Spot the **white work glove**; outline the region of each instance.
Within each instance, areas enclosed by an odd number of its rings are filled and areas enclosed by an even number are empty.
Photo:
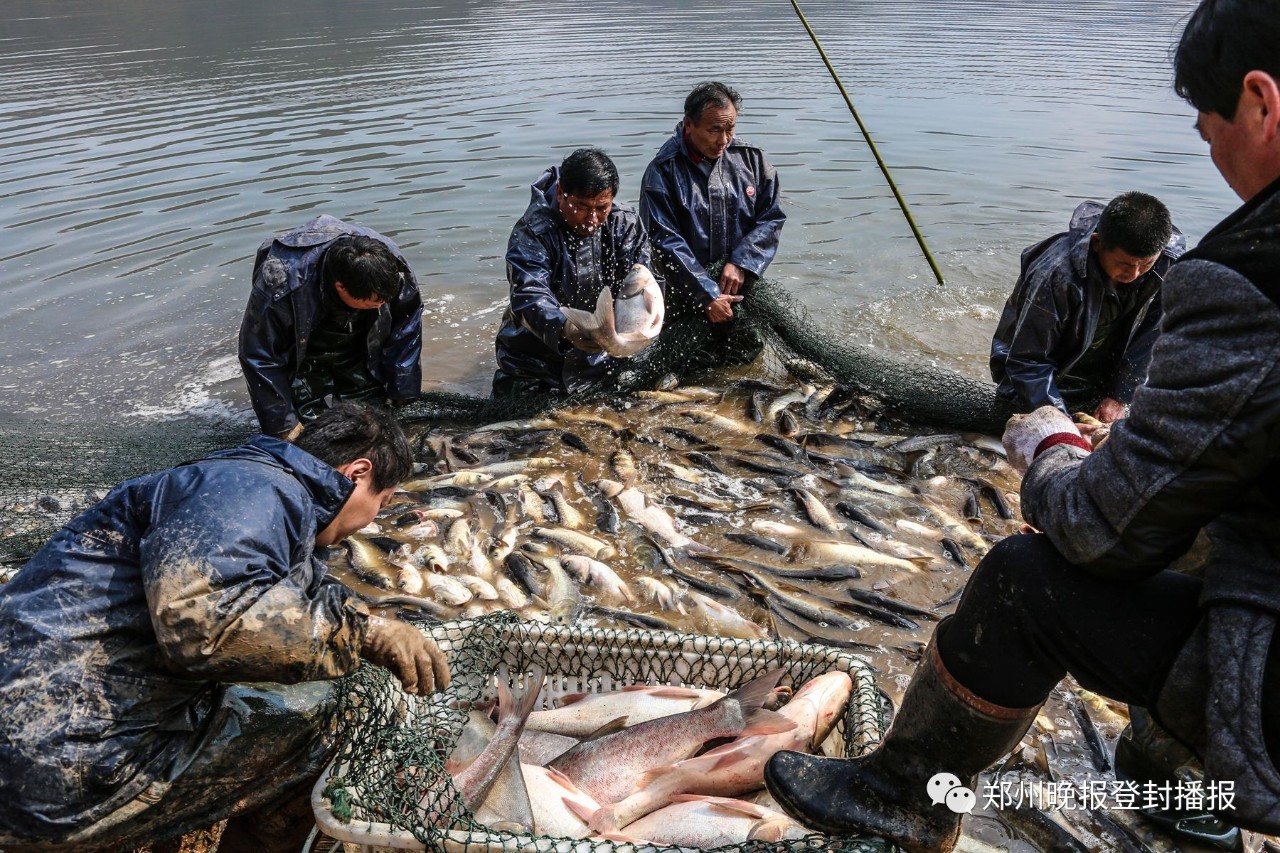
[[[1034,459],[1036,451],[1043,441],[1053,435],[1068,434],[1075,438],[1066,442],[1076,446],[1087,445],[1072,419],[1056,407],[1045,405],[1028,414],[1017,414],[1010,418],[1006,425],[1002,440],[1010,464],[1020,473],[1024,473]]]
[[[415,695],[425,695],[435,690],[442,690],[449,685],[450,676],[445,656],[435,644],[414,627],[402,621],[371,616],[368,621],[367,629],[361,653],[362,657],[372,663],[387,669],[400,681],[405,691]]]

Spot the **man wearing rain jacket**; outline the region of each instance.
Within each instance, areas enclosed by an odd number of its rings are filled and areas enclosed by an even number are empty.
[[[308,792],[337,747],[329,733],[335,696],[330,680],[352,671],[363,659],[390,669],[411,693],[446,687],[449,674],[441,651],[408,623],[373,617],[364,603],[328,574],[312,547],[332,545],[371,521],[412,467],[412,452],[392,413],[365,404],[345,401],[321,414],[293,444],[265,435],[200,460],[125,482],[58,532],[0,592],[0,850],[13,851],[127,849],[159,841],[227,819],[220,850],[297,851],[313,823]]]
[[[585,341],[572,342],[564,336],[565,320],[561,305],[593,312],[603,287],[615,287],[637,263],[651,268],[648,239],[637,215],[628,207],[615,201],[619,180],[615,165],[602,150],[584,148],[572,152],[558,168],[550,167],[532,186],[530,204],[511,232],[505,261],[511,297],[495,341],[498,366],[493,382],[493,396],[507,399],[526,391],[579,392],[606,380],[617,362]]]
[[[239,354],[249,393],[263,433],[289,438],[325,407],[327,399],[382,399],[398,405],[421,394],[421,296],[412,271],[393,241],[371,230],[323,214],[297,228],[264,242],[257,252],[253,274],[253,288],[240,331]]]
[[[1168,210],[1158,199],[1133,191],[1116,197],[1105,207],[1091,200],[1078,205],[1067,230],[1023,250],[1020,276],[1006,304],[991,343],[990,371],[999,393],[1023,412],[1051,404],[1069,415],[1072,408],[1088,406],[1096,418],[1108,424],[1123,416],[1136,388],[1144,381],[1161,320],[1161,286],[1170,265],[1187,250],[1185,237],[1172,225]]]
[[[746,362],[756,357],[762,345],[759,336],[738,327],[733,306],[775,258],[784,221],[777,174],[760,149],[734,136],[741,98],[737,91],[719,82],[704,82],[695,87],[686,98],[683,119],[646,169],[642,182],[639,212],[652,241],[659,272],[668,280],[668,310],[704,316],[712,325],[712,346],[722,362]],[[707,267],[723,262],[717,277],[712,277]]]

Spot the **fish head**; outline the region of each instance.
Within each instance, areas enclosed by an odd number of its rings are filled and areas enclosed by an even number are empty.
[[[633,297],[647,290],[660,290],[656,280],[651,271],[645,265],[637,263],[632,267],[619,286],[619,298]]]

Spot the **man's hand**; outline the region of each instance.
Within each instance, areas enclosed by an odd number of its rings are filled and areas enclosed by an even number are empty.
[[[721,323],[731,321],[734,316],[732,305],[743,300],[742,296],[723,294],[707,304],[706,313],[711,323]]]
[[[1094,417],[1104,424],[1110,424],[1127,416],[1127,406],[1117,400],[1108,397],[1103,399],[1094,412]]]
[[[1044,440],[1054,435],[1067,434],[1073,437],[1077,442],[1082,440],[1079,430],[1069,416],[1053,406],[1045,405],[1028,414],[1016,414],[1008,420],[1002,440],[1009,463],[1020,473],[1024,473],[1034,459],[1036,450]]]
[[[442,690],[448,686],[450,677],[445,656],[436,645],[415,628],[405,622],[370,616],[361,655],[370,662],[387,669],[401,682],[405,691],[415,695],[425,695],[435,690]]]
[[[745,281],[745,273],[741,268],[732,263],[726,262],[720,274],[718,284],[723,294],[732,295],[738,295]]]

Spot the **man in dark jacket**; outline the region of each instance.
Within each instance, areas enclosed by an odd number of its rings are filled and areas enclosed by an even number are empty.
[[[1077,206],[1067,231],[1023,250],[1020,277],[1004,308],[992,341],[990,369],[1000,394],[1014,401],[1019,411],[1028,411],[1051,404],[1069,414],[1072,408],[1088,407],[1097,419],[1108,424],[1123,416],[1137,386],[1144,380],[1161,318],[1161,285],[1170,264],[1186,250],[1185,238],[1172,224],[1168,210],[1157,198],[1133,191],[1116,197],[1104,208],[1092,200]]]
[[[634,211],[615,200],[619,184],[617,169],[609,157],[600,149],[586,148],[573,151],[558,168],[550,167],[532,186],[530,204],[511,232],[506,258],[510,303],[503,316],[495,344],[498,367],[493,380],[494,397],[512,397],[527,391],[581,391],[606,380],[618,362],[587,341],[566,339],[563,306],[594,312],[599,294],[606,285],[615,288],[636,263],[651,267],[648,239]]]
[[[1112,428],[1110,439],[1092,452],[1067,415],[1050,405],[1011,419],[1004,437],[1012,465],[1026,471],[1021,493],[1024,516],[1042,532],[1010,537],[993,548],[974,572],[954,616],[939,624],[881,747],[866,757],[844,761],[781,753],[767,766],[766,781],[780,803],[803,821],[826,832],[884,834],[911,851],[951,849],[958,835],[960,814],[929,800],[930,779],[945,770],[972,791],[979,773],[1018,744],[1045,698],[1068,672],[1087,689],[1151,710],[1156,720],[1202,759],[1205,777],[1198,793],[1180,777],[1161,780],[1174,810],[1204,806],[1238,827],[1280,834],[1280,655],[1275,637],[1280,611],[1280,271],[1280,0],[1204,0],[1187,22],[1175,57],[1176,88],[1199,112],[1197,125],[1217,168],[1244,203],[1171,268],[1165,283],[1163,329],[1152,355],[1148,379],[1135,393],[1130,415]],[[1203,530],[1210,543],[1203,578],[1168,569]]]
[[[393,241],[369,229],[322,215],[295,229],[263,243],[257,252],[253,274],[253,288],[240,330],[239,357],[262,432],[287,439],[325,408],[327,399],[378,399],[397,404],[416,398],[421,392],[421,296],[412,271]]]
[[[131,848],[228,819],[220,850],[297,851],[312,825],[308,793],[337,746],[327,734],[334,698],[329,680],[351,671],[364,659],[392,670],[409,692],[423,694],[448,685],[448,670],[441,652],[409,624],[371,616],[365,604],[328,575],[312,546],[330,546],[371,521],[412,467],[412,453],[393,415],[379,408],[349,401],[326,411],[292,444],[265,435],[192,463],[125,482],[58,532],[0,592],[0,819],[0,850]]]
[[[660,272],[668,282],[668,310],[701,313],[713,325],[715,346],[728,361],[750,361],[762,346],[758,337],[736,329],[734,305],[774,259],[784,221],[777,174],[760,149],[734,136],[741,99],[737,91],[719,82],[704,82],[695,87],[685,99],[683,118],[647,168],[642,181],[640,215],[651,238]],[[707,267],[724,262],[717,278],[711,277]]]

